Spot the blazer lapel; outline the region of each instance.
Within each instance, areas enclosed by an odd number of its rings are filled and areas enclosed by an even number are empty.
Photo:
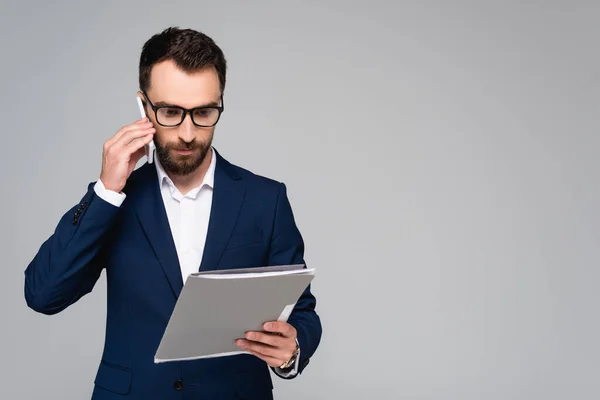
[[[160,191],[158,179],[155,166],[151,164],[145,164],[140,169],[140,179],[139,192],[133,198],[133,204],[138,218],[156,256],[172,289],[175,296],[178,297],[183,287],[183,283],[179,261],[163,201]]]
[[[215,270],[224,251],[238,218],[245,194],[245,190],[239,175],[232,165],[220,156],[215,149],[217,161],[215,172],[213,195],[210,218],[204,252],[199,270]]]

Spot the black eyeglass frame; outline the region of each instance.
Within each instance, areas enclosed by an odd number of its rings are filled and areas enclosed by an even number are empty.
[[[181,125],[189,112],[190,117],[193,124],[198,127],[213,127],[219,122],[221,115],[224,111],[224,107],[223,94],[220,95],[221,106],[202,106],[189,109],[184,108],[180,106],[173,105],[167,106],[155,106],[151,101],[145,91],[141,91],[144,96],[148,102],[151,108],[154,112],[156,121],[159,125],[166,127],[175,127]],[[159,119],[157,114],[159,109],[163,108],[173,109],[173,108],[182,110],[183,112],[181,120],[178,124],[172,125],[166,125],[159,122]],[[203,125],[197,124],[194,120],[192,113],[197,110],[202,110],[205,109],[214,109],[218,110],[218,114],[217,119],[214,124],[210,125]]]

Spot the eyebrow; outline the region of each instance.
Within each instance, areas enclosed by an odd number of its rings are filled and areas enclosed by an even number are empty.
[[[175,107],[186,108],[181,106],[174,104],[162,101],[159,101],[154,103],[155,106],[160,107]],[[215,101],[211,101],[211,102],[193,107],[191,108],[208,107],[218,107],[220,102]]]

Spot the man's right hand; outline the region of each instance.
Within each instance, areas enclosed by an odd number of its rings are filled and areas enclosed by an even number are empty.
[[[145,154],[144,146],[150,143],[153,139],[155,130],[147,117],[132,124],[122,127],[114,136],[110,138],[104,143],[102,159],[102,167],[100,178],[105,189],[120,193],[125,186],[127,180],[134,169],[136,164]]]

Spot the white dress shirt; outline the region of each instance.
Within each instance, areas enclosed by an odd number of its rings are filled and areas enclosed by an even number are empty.
[[[163,200],[180,265],[183,282],[185,283],[190,273],[198,272],[204,250],[210,217],[214,184],[214,178],[216,166],[216,152],[211,147],[211,162],[202,182],[198,187],[194,188],[184,195],[178,190],[161,165],[156,154],[154,157],[161,195]],[[95,192],[98,196],[116,207],[120,207],[126,197],[125,193],[119,193],[106,189],[99,178],[94,187]],[[298,373],[299,355],[292,370],[287,372],[275,367],[276,373],[283,377],[290,377]]]
[[[155,159],[160,188],[180,264],[183,282],[185,283],[190,273],[198,272],[205,246],[212,203],[216,157],[211,148],[212,155],[211,162],[202,183],[197,187],[184,194],[179,191],[164,170],[157,157]]]

